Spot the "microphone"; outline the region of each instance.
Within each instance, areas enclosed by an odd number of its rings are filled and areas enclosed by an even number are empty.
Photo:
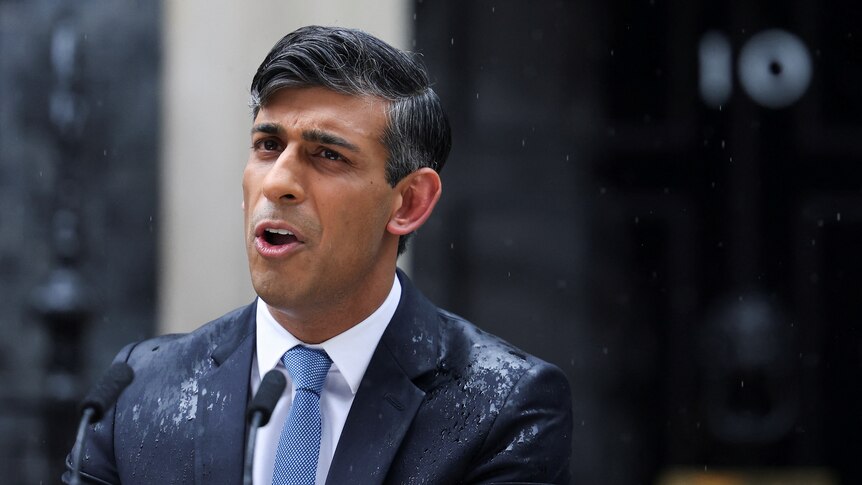
[[[101,420],[105,413],[116,401],[124,389],[130,384],[134,377],[133,369],[127,364],[122,362],[117,362],[110,367],[80,403],[79,411],[82,415],[79,425],[76,439],[72,454],[72,476],[69,485],[80,485],[80,469],[86,435],[86,429],[88,425]]]
[[[249,433],[247,439],[243,479],[244,485],[252,485],[252,473],[254,452],[257,430],[268,423],[274,409],[286,386],[286,379],[280,371],[273,369],[266,373],[263,378],[257,392],[247,410],[247,418],[249,422]]]

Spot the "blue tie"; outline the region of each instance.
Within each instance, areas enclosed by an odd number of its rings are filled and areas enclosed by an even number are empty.
[[[321,440],[321,423],[320,394],[332,361],[322,349],[313,349],[297,345],[286,352],[281,360],[290,374],[295,392],[294,400],[281,433],[276,455],[272,481],[272,485],[299,485],[314,484]]]

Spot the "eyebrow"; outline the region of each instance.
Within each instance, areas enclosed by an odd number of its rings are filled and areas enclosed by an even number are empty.
[[[302,132],[302,138],[306,141],[315,142],[342,147],[357,153],[361,153],[360,148],[356,145],[337,135],[318,129],[312,129]],[[251,134],[260,133],[272,135],[281,135],[284,131],[281,125],[277,123],[261,123],[253,126],[251,130]]]
[[[361,152],[358,146],[334,134],[317,129],[303,131],[302,136],[305,141],[321,143],[341,147],[357,153]]]
[[[261,123],[259,124],[254,124],[250,131],[252,135],[256,133],[261,133],[273,135],[279,135],[282,131],[281,126],[276,123]]]

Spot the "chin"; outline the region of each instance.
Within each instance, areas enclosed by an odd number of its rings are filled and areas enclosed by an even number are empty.
[[[280,300],[285,299],[285,289],[277,278],[258,276],[260,277],[252,277],[252,285],[257,295],[267,303],[272,306],[279,306]]]

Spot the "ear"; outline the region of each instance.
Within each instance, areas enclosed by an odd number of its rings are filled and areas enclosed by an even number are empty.
[[[399,236],[408,234],[421,227],[431,214],[442,192],[442,186],[440,178],[437,172],[430,168],[424,167],[408,175],[397,184],[395,189],[398,193],[391,217],[386,227],[389,233]]]

